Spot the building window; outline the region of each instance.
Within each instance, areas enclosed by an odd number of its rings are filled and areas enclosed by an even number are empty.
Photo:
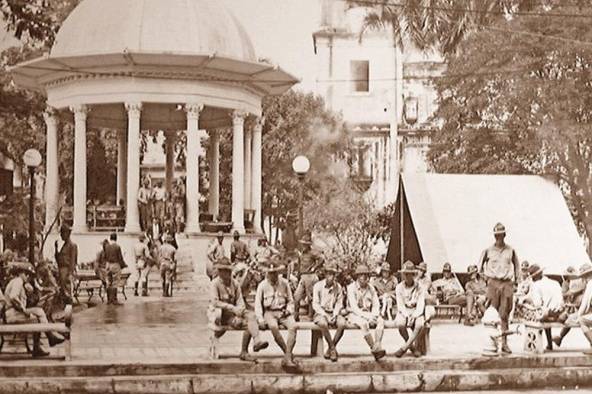
[[[369,92],[369,61],[353,60],[355,61],[351,61],[351,68],[352,92]]]

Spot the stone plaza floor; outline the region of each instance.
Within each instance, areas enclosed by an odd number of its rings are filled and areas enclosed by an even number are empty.
[[[72,340],[73,362],[127,363],[140,362],[191,362],[208,360],[209,345],[206,314],[207,301],[200,301],[191,293],[181,293],[172,298],[150,297],[130,297],[123,306],[96,305],[75,314]],[[434,322],[431,332],[431,349],[427,358],[460,358],[479,357],[485,342],[486,335],[482,326],[469,327],[453,322]],[[344,338],[338,346],[338,351],[342,357],[370,358],[368,349],[359,331],[346,331]],[[566,338],[562,347],[552,352],[553,355],[581,355],[581,350],[587,348],[587,343],[580,330],[574,329]],[[222,358],[237,358],[239,351],[241,332],[229,332],[221,338],[219,349]],[[397,330],[385,330],[383,345],[390,357],[403,342]],[[310,349],[310,332],[301,330],[298,334],[295,354],[305,358]],[[257,355],[263,360],[270,360],[281,355],[269,332],[263,332],[264,338],[270,342],[270,347]],[[515,355],[523,355],[521,336],[515,335],[508,340]],[[54,356],[64,355],[62,345],[51,350]],[[19,359],[28,362],[55,362],[47,360],[31,360],[24,354]],[[10,362],[15,356],[2,354],[0,358],[0,364],[4,361]]]

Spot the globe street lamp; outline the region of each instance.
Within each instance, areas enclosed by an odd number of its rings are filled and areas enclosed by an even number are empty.
[[[35,241],[34,218],[35,196],[35,180],[34,176],[35,170],[42,162],[42,157],[39,151],[35,149],[28,149],[23,156],[23,162],[29,168],[30,182],[29,216],[29,262],[34,266]]]
[[[310,162],[306,156],[300,155],[295,158],[292,163],[292,167],[298,178],[300,182],[299,193],[299,216],[298,231],[298,235],[300,239],[304,236],[303,223],[303,201],[304,181],[305,177],[308,172],[310,168]]]

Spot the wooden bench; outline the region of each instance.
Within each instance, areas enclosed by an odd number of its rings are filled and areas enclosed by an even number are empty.
[[[90,302],[95,293],[97,294],[101,300],[101,302],[104,302],[103,294],[103,290],[104,286],[98,275],[93,271],[78,271],[74,276],[73,290],[72,294],[78,304],[80,304],[79,297],[81,291],[86,291],[88,296],[88,302]]]
[[[72,313],[72,305],[67,305],[64,312],[64,323],[42,323],[20,324],[0,324],[0,353],[4,344],[6,334],[7,335],[24,335],[27,350],[31,350],[29,348],[27,339],[30,334],[39,334],[50,331],[57,332],[64,335],[65,339],[65,359],[70,362],[71,358],[71,342],[72,322],[73,318]]]
[[[546,322],[546,323],[531,321],[523,321],[518,323],[524,325],[523,340],[523,350],[528,353],[541,354],[546,350],[545,341],[545,336],[542,332],[546,329],[557,328],[561,329],[564,328],[580,328],[579,324],[573,322],[569,322],[567,324],[556,322]]]
[[[436,312],[435,319],[444,319],[455,320],[458,316],[458,322],[461,323],[463,316],[463,308],[458,305],[445,305],[441,304],[439,305],[433,305]]]
[[[297,331],[311,331],[311,340],[310,353],[311,357],[323,357],[324,353],[324,340],[320,331],[320,329],[314,322],[301,322],[296,323]],[[209,323],[208,327],[210,344],[209,353],[210,359],[218,359],[219,357],[218,347],[219,343],[219,338],[216,338],[214,328]],[[430,342],[429,335],[431,326],[429,323],[425,332],[423,344],[419,344],[423,354],[429,353]],[[385,329],[398,329],[393,320],[385,320],[384,325]],[[218,328],[220,328],[226,331],[244,331],[241,329],[237,329],[227,326],[223,326]],[[345,330],[360,330],[357,326],[348,323]],[[267,330],[267,326],[259,326],[262,331]],[[285,330],[286,328],[280,325],[280,329]],[[371,328],[375,328],[373,325]]]

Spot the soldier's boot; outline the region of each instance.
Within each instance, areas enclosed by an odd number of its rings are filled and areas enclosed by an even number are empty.
[[[138,292],[138,286],[139,284],[137,280],[134,285],[134,296],[138,296],[139,295]]]
[[[40,333],[33,334],[33,345],[32,356],[33,358],[37,358],[49,356],[49,352],[44,351],[41,347],[40,340],[40,335]]]
[[[148,283],[147,281],[142,284],[142,296],[144,297],[148,296]]]
[[[166,297],[167,295],[167,287],[166,280],[163,280],[162,283],[163,297]]]

